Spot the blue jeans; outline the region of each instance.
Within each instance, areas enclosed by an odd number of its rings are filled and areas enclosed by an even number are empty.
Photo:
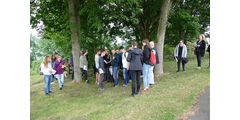
[[[144,88],[149,87],[150,75],[151,65],[145,64],[144,62],[143,67],[143,82]]]
[[[50,84],[52,80],[52,75],[44,75],[44,92],[45,94],[49,93],[50,89],[50,85],[52,84]]]
[[[118,67],[113,67],[113,74],[114,82],[114,86],[117,85],[118,85],[117,74],[119,67],[117,66]]]
[[[129,77],[128,70],[125,68],[123,68],[123,75],[124,79],[124,83],[126,86],[129,81]]]
[[[56,76],[58,80],[59,86],[61,89],[64,83],[64,74],[57,74]]]

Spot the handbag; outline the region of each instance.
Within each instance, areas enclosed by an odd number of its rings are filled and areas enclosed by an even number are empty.
[[[186,63],[184,64],[188,63],[188,59],[186,58],[182,58],[182,62]]]

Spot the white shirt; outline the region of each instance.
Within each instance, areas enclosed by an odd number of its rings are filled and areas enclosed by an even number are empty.
[[[128,63],[127,60],[128,52],[126,52],[122,54],[122,60],[123,68],[127,68]],[[125,56],[126,56],[126,57],[125,58]]]
[[[45,67],[43,63],[41,65],[41,72],[43,72],[43,75],[49,75],[53,74],[48,71],[51,70],[54,72],[56,70],[53,70],[50,63],[48,63],[48,68]]]
[[[99,67],[99,60],[100,56],[96,54],[95,57],[95,65],[98,70]]]

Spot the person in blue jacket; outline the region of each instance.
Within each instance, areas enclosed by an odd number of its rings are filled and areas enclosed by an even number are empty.
[[[113,55],[112,60],[112,65],[113,73],[114,83],[114,87],[117,87],[118,85],[117,75],[119,67],[120,57],[118,54],[117,52],[116,54],[116,50],[113,48],[111,51]]]

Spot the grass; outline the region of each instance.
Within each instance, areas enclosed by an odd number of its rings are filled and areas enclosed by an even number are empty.
[[[97,86],[95,83],[94,75],[89,75],[90,77],[91,84],[87,85],[83,83],[79,84],[72,83],[70,79],[65,80],[64,88],[61,92],[58,88],[58,84],[54,84],[50,87],[54,92],[48,97],[44,95],[43,88],[43,77],[38,75],[31,76],[31,103],[30,101],[31,110],[30,117],[34,120],[109,120],[173,120],[180,116],[187,111],[189,107],[191,107],[195,100],[195,96],[210,82],[209,68],[207,70],[208,62],[207,56],[202,60],[203,66],[201,70],[196,69],[196,59],[189,60],[189,62],[186,66],[187,72],[176,73],[176,67],[177,65],[174,61],[164,62],[164,74],[160,77],[155,79],[156,85],[150,87],[150,91],[142,95],[142,93],[134,98],[130,97],[131,91],[131,84],[124,88],[120,86],[116,88],[112,87],[113,83],[104,83],[105,91],[97,91]],[[120,80],[120,85],[122,85],[122,80]]]

